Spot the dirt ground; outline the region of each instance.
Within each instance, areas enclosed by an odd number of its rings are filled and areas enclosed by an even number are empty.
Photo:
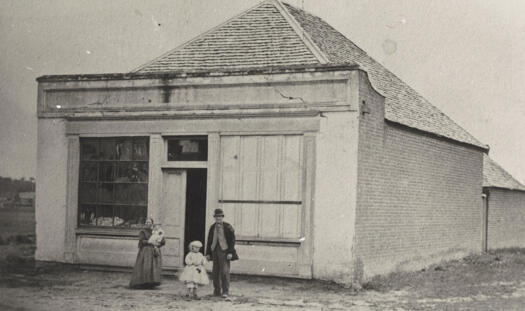
[[[0,310],[521,310],[525,309],[525,250],[506,250],[442,263],[417,272],[393,274],[376,278],[365,284],[361,290],[344,288],[334,284],[314,281],[238,276],[233,276],[231,288],[232,302],[210,297],[211,286],[202,287],[199,293],[202,299],[198,301],[184,300],[184,286],[173,277],[165,277],[160,288],[153,290],[131,290],[126,287],[129,280],[129,273],[90,271],[71,266],[54,265],[35,268],[33,259],[34,245],[0,245]]]

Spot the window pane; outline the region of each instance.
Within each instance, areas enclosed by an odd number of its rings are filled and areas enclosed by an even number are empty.
[[[118,172],[116,182],[148,182],[148,162],[120,162],[118,166]]]
[[[116,162],[100,162],[99,181],[113,182],[115,180],[116,170]]]
[[[127,182],[132,182],[133,178],[132,176],[133,176],[131,168],[131,163],[129,162],[119,162],[118,165],[118,170],[117,175],[116,182],[122,182],[120,183]]]
[[[132,138],[125,138],[117,140],[116,147],[116,158],[120,160],[132,160],[133,147],[133,143]]]
[[[80,206],[80,210],[79,217],[80,224],[87,225],[95,225],[96,211],[96,207],[97,206],[84,204]]]
[[[115,206],[117,205],[113,206],[113,225],[116,226],[120,227],[124,226],[126,222],[124,218],[123,217],[123,211],[127,210],[122,206]]]
[[[81,160],[97,160],[99,155],[99,140],[81,138]]]
[[[125,206],[115,206],[115,226],[128,228],[131,227],[139,227],[143,226],[145,221],[146,215],[146,206],[129,206],[123,205]]]
[[[114,202],[113,192],[114,188],[114,184],[110,183],[101,183],[100,186],[99,198],[98,202],[110,203]]]
[[[128,206],[115,206],[114,210],[115,212],[114,216],[115,214],[114,220],[115,218],[115,226],[118,227],[128,227],[130,226],[129,219],[129,214],[130,214]]]
[[[92,203],[97,202],[97,184],[95,183],[89,183],[81,182],[79,188],[79,202],[82,203]]]
[[[147,203],[147,185],[145,184],[130,184],[129,193],[129,202],[133,204],[142,205],[146,205]]]
[[[148,176],[149,168],[148,170],[149,164],[148,162],[138,162],[137,164],[136,162],[137,174],[137,181],[140,182],[148,182]]]
[[[80,180],[83,181],[97,181],[98,171],[98,162],[81,162],[80,167]]]
[[[116,147],[115,140],[109,139],[104,139],[100,141],[100,159],[103,160],[112,160],[116,158]]]
[[[182,137],[178,138],[170,138],[168,141],[168,161],[207,161],[207,137]]]
[[[131,189],[131,185],[126,183],[122,183],[124,184],[115,184],[115,198],[117,203],[121,204],[132,203],[130,200],[131,200],[131,195],[130,191]]]
[[[147,205],[147,184],[135,184],[123,183],[121,184],[115,184],[115,190],[116,202],[120,204]]]
[[[146,217],[146,206],[131,206],[133,207],[129,207],[129,217],[130,227],[134,228],[135,227],[140,227],[144,225]]]
[[[97,226],[113,226],[113,206],[109,205],[105,205],[101,206],[98,206],[96,215],[95,222]]]
[[[149,148],[148,139],[146,138],[136,138],[134,139],[133,152],[133,160],[148,160],[148,156]]]

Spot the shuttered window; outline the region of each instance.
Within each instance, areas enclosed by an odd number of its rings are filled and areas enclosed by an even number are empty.
[[[303,135],[269,135],[267,136],[221,136],[221,178],[219,206],[225,211],[227,220],[235,226],[237,234],[241,237],[246,237],[288,239],[298,238],[301,233],[303,204],[302,200],[303,174]]]

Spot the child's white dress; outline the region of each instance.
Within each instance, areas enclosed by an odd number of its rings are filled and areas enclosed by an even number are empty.
[[[180,281],[184,281],[188,287],[195,287],[195,285],[208,285],[209,281],[205,267],[206,262],[206,258],[199,252],[191,252],[186,255],[185,260],[186,265],[179,279]]]

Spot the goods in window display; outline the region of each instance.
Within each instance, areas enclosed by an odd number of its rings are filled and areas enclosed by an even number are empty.
[[[103,138],[82,138],[80,142],[79,203],[79,225],[130,228],[139,228],[143,226],[147,211],[149,141],[148,137],[105,137]]]
[[[92,225],[101,226],[119,226],[125,223],[124,219],[121,218],[117,216],[113,217],[100,217],[94,218],[91,222]]]

